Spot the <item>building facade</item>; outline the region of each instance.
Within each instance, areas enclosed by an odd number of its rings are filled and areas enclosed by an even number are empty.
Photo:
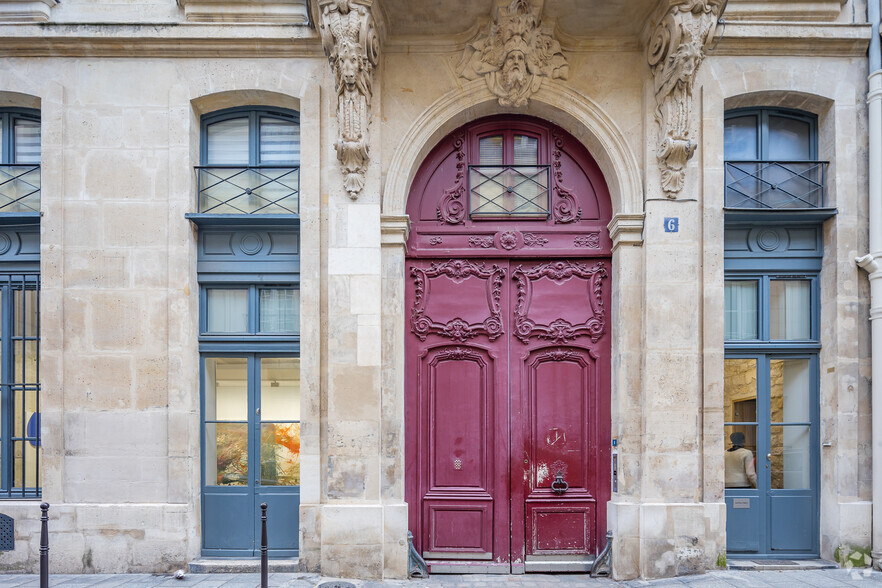
[[[518,573],[587,570],[610,541],[612,575],[620,580],[700,573],[733,558],[801,559],[882,548],[873,536],[870,286],[854,259],[871,253],[872,138],[868,48],[878,38],[878,2],[859,0],[634,0],[497,0],[436,2],[404,0],[196,0],[104,1],[0,0],[0,511],[15,519],[15,550],[0,553],[3,570],[36,569],[40,502],[50,502],[52,568],[60,572],[169,571],[203,558],[252,557],[259,552],[260,503],[268,504],[270,553],[331,577],[405,578],[409,569],[408,533],[432,572]]]

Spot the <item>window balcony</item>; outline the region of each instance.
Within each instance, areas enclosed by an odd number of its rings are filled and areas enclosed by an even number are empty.
[[[498,218],[519,217],[546,219],[550,214],[549,191],[549,165],[512,166],[469,166],[470,176],[470,218]]]
[[[196,166],[198,189],[198,214],[237,215],[299,215],[299,167],[285,166],[237,167],[233,166]]]
[[[731,209],[773,210],[812,209],[825,208],[825,198],[826,173],[829,162],[823,161],[726,161],[725,166],[725,207]]]
[[[26,164],[24,165],[0,165],[0,213],[39,213],[40,208],[41,177],[39,164]]]

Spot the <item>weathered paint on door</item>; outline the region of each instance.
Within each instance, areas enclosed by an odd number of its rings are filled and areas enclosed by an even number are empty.
[[[609,498],[609,389],[610,339],[608,315],[610,285],[609,200],[601,174],[584,148],[564,132],[534,119],[494,119],[455,132],[431,152],[413,185],[409,210],[413,225],[408,251],[406,303],[410,313],[406,340],[407,494],[415,546],[431,562],[445,561],[482,570],[523,572],[530,564],[560,557],[591,559],[606,532],[606,503]],[[516,219],[512,215],[480,220],[470,218],[467,179],[479,137],[521,135],[535,136],[541,154],[535,170],[548,163],[551,192],[547,218]]]

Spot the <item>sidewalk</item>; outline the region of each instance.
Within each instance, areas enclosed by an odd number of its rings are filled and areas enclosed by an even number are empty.
[[[499,588],[510,585],[519,588],[547,588],[576,586],[603,587],[622,586],[627,587],[754,588],[778,588],[801,587],[833,588],[847,586],[882,586],[882,573],[863,569],[854,570],[833,569],[805,571],[716,571],[701,575],[649,581],[635,580],[621,583],[606,579],[592,579],[586,575],[572,574],[545,575],[531,574],[518,576],[490,575],[436,575],[426,580],[396,581],[379,582],[328,578],[313,574],[283,573],[269,574],[269,585],[275,588],[479,588]],[[57,575],[50,576],[50,586],[62,586],[66,588],[82,588],[93,587],[110,588],[122,586],[126,588],[181,588],[188,587],[209,588],[254,588],[260,585],[260,574],[187,574],[181,581],[168,574]],[[39,577],[35,575],[0,575],[0,588],[34,588],[39,586]]]

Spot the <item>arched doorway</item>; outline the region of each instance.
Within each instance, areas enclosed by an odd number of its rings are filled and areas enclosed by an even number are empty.
[[[609,458],[610,416],[610,240],[607,228],[611,215],[609,192],[597,164],[584,147],[568,133],[538,118],[500,116],[482,119],[454,131],[431,150],[412,183],[407,211],[412,223],[406,267],[407,323],[405,365],[407,502],[415,546],[436,571],[575,571],[589,568],[606,532],[606,504],[610,496]]]

